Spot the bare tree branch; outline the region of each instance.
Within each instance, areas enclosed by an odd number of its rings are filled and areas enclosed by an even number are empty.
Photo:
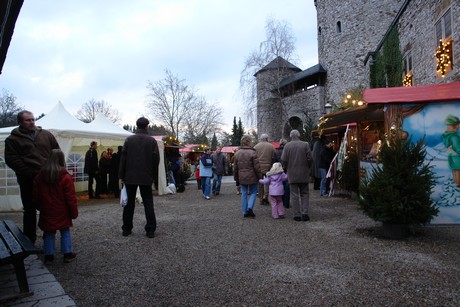
[[[281,57],[287,61],[294,63],[298,61],[295,54],[295,37],[293,36],[291,27],[289,23],[285,21],[279,21],[269,17],[266,22],[265,28],[266,36],[266,40],[260,43],[258,51],[252,51],[245,61],[245,64],[240,76],[240,90],[243,100],[246,105],[245,112],[245,116],[251,126],[256,124],[257,116],[257,84],[255,76],[256,73],[278,57]],[[274,70],[266,80],[264,87],[277,91],[279,83],[284,76],[284,67],[280,67],[278,70]]]
[[[185,84],[185,80],[173,75],[169,69],[165,70],[166,75],[165,79],[153,83],[149,80],[147,87],[149,91],[147,107],[151,114],[170,129],[174,136],[179,136],[181,126],[184,122],[187,116],[188,111],[193,108],[196,98],[194,90]]]
[[[76,116],[78,119],[86,123],[90,123],[96,118],[97,114],[101,113],[114,123],[118,123],[122,120],[118,110],[115,109],[109,104],[103,100],[97,101],[94,99],[90,99],[87,103],[83,104],[79,111],[77,111]]]
[[[18,113],[25,108],[16,104],[16,97],[5,89],[3,89],[0,98],[0,127],[6,127],[13,126],[17,124],[17,113]]]
[[[208,138],[214,133],[220,131],[220,127],[222,120],[222,114],[223,112],[221,108],[214,105],[209,104],[203,96],[197,98],[195,102],[195,106],[191,109],[189,111],[186,118],[184,128],[188,135],[197,136],[207,136]]]

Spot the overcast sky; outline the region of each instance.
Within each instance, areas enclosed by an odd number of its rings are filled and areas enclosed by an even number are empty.
[[[123,124],[133,125],[139,116],[144,115],[156,124],[160,123],[146,112],[147,83],[164,79],[166,68],[193,87],[211,103],[220,105],[224,111],[224,122],[229,132],[234,116],[243,117],[244,110],[238,90],[240,74],[246,57],[265,39],[265,24],[268,17],[289,23],[296,38],[296,47],[300,68],[305,69],[317,63],[316,14],[313,0],[146,0],[25,0],[19,16],[0,79],[0,88],[5,89],[17,97],[17,104],[25,107],[37,115],[49,112],[60,100],[70,113],[75,114],[82,105],[92,99],[105,101],[120,112]]]

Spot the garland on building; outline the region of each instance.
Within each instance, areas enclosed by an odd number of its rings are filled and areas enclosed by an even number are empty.
[[[443,78],[444,78],[446,73],[451,70],[451,60],[452,54],[451,41],[443,42],[441,39],[440,42],[439,46],[436,51],[435,55],[437,66],[436,65],[437,74]]]
[[[411,87],[413,85],[412,80],[412,76],[413,76],[411,72],[410,72],[404,76],[403,81],[403,86],[407,87]]]
[[[347,91],[343,96],[342,99],[342,104],[337,108],[340,110],[344,110],[361,106],[364,104],[363,101],[363,92],[364,88],[362,87],[357,87]]]
[[[168,135],[163,138],[163,142],[166,148],[167,147],[179,147],[184,145],[173,135],[171,134],[169,135]]]
[[[399,33],[396,27],[392,27],[385,39],[382,50],[381,50],[374,56],[374,60],[370,67],[370,87],[373,88],[390,87],[401,86],[402,82],[401,78],[402,74],[402,56],[399,44]]]

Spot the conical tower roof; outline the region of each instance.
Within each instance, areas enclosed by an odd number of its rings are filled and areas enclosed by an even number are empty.
[[[295,72],[298,72],[303,71],[300,68],[294,65],[280,56],[278,56],[268,64],[255,73],[254,76],[256,76],[260,73],[266,71],[280,69],[287,70],[291,70]]]

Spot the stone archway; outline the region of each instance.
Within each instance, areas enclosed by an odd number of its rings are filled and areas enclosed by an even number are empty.
[[[303,122],[300,118],[296,116],[291,116],[285,124],[283,130],[283,138],[288,139],[289,139],[289,137],[291,130],[295,129],[299,131],[302,131],[303,126]]]

